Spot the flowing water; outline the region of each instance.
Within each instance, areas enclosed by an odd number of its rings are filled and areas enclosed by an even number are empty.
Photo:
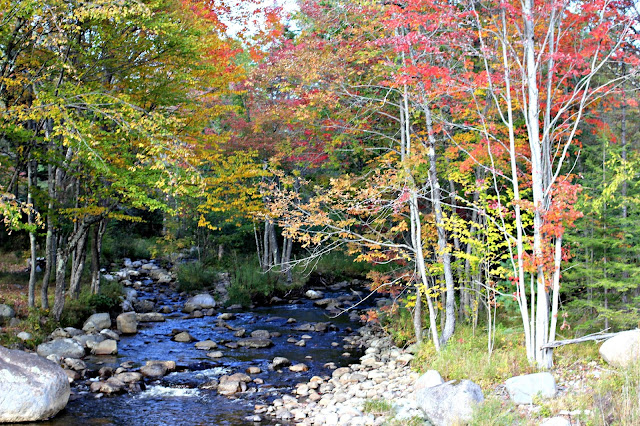
[[[267,348],[228,348],[220,343],[237,341],[233,331],[219,323],[217,316],[187,319],[180,311],[184,299],[176,301],[174,295],[164,288],[165,292],[139,293],[139,298],[156,298],[159,305],[173,305],[175,313],[167,315],[165,322],[139,324],[139,332],[132,336],[123,336],[118,344],[118,356],[87,357],[85,361],[94,371],[103,366],[116,367],[124,361],[133,361],[136,367],[142,365],[148,360],[175,360],[178,370],[158,381],[148,382],[143,392],[97,398],[83,386],[74,387],[75,396],[57,417],[39,425],[157,425],[161,424],[180,425],[239,425],[252,424],[246,417],[252,415],[255,404],[266,404],[294,388],[295,384],[304,381],[315,375],[327,375],[332,372],[324,363],[332,362],[339,366],[355,362],[360,353],[345,356],[342,338],[358,325],[344,314],[336,318],[329,317],[325,310],[314,306],[312,301],[304,299],[291,303],[255,308],[250,311],[236,312],[235,319],[224,321],[232,329],[245,328],[247,335],[257,329],[280,333],[280,337],[271,337],[274,346]],[[247,383],[248,390],[231,397],[220,396],[215,390],[198,389],[198,385],[225,374],[244,372],[248,366],[258,366],[263,372],[250,377],[263,379],[263,384]],[[206,351],[196,349],[193,343],[181,343],[170,340],[174,329],[186,330],[199,341],[210,339],[218,343],[217,351],[223,351],[223,357],[216,359],[207,358]],[[269,370],[269,364],[275,356],[287,357],[293,364],[303,362],[309,367],[309,372],[293,373],[286,368],[281,371]],[[331,322],[327,332],[295,331],[293,327],[315,322]],[[292,337],[299,341],[305,334],[311,337],[302,348],[286,341]],[[344,293],[326,292],[324,297],[337,297]],[[265,415],[261,424],[275,424]],[[295,323],[286,322],[290,318],[295,318]]]

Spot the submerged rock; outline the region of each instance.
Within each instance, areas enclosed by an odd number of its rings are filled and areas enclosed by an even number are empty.
[[[0,346],[0,422],[15,422],[38,421],[53,417],[66,406],[70,395],[69,380],[63,369],[54,363],[36,355],[16,350],[10,350]]]
[[[246,338],[238,340],[237,344],[244,347],[255,348],[264,348],[268,347],[273,346],[273,342],[269,339],[257,338],[252,337],[250,338]]]

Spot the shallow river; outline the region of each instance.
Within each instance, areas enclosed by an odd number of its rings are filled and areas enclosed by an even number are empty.
[[[118,355],[111,357],[86,357],[85,362],[96,369],[102,366],[116,366],[126,361],[133,361],[137,367],[149,360],[175,360],[178,371],[165,376],[162,380],[148,383],[144,392],[98,398],[81,387],[72,388],[76,394],[65,410],[52,420],[39,425],[195,425],[241,425],[252,424],[246,417],[253,415],[254,405],[267,403],[289,391],[297,384],[315,375],[327,375],[332,371],[323,365],[331,361],[340,366],[355,362],[361,354],[351,351],[351,356],[345,356],[342,338],[359,325],[344,314],[336,318],[329,317],[324,309],[313,306],[313,302],[304,298],[297,303],[282,304],[236,313],[236,319],[224,321],[233,328],[245,328],[247,333],[258,329],[281,333],[281,337],[271,337],[274,347],[255,349],[239,347],[233,349],[225,347],[221,342],[238,340],[234,335],[234,331],[217,325],[217,315],[187,320],[179,310],[185,300],[173,301],[171,292],[152,294],[138,291],[139,298],[154,297],[158,300],[157,306],[168,305],[175,307],[174,314],[166,315],[167,321],[158,323],[141,323],[137,335],[122,337],[118,345]],[[233,397],[220,396],[215,390],[198,389],[197,386],[221,375],[245,371],[248,366],[258,366],[263,372],[250,377],[263,379],[264,384],[248,383],[248,390]],[[199,341],[210,339],[219,344],[217,349],[225,355],[217,359],[208,358],[205,351],[196,349],[193,343],[172,342],[171,337],[173,329],[186,330]],[[269,370],[269,364],[275,356],[287,357],[293,363],[304,362],[310,370],[302,373],[292,373],[286,368],[280,372]],[[293,327],[315,322],[330,322],[332,326],[327,332],[295,331]],[[286,341],[292,337],[299,341],[305,334],[311,337],[302,348]],[[325,297],[336,297],[346,293],[325,292]],[[266,416],[262,416],[262,424],[275,424]],[[287,323],[288,318],[296,318],[296,323]]]

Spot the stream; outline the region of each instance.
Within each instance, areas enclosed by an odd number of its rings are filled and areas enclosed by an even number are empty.
[[[334,318],[307,298],[288,300],[275,305],[232,311],[222,308],[213,315],[200,318],[188,318],[180,311],[187,298],[180,297],[166,285],[160,285],[148,280],[142,290],[138,290],[138,299],[155,299],[156,306],[171,306],[172,313],[165,315],[166,322],[139,323],[138,334],[120,337],[117,356],[88,356],[84,359],[89,369],[95,371],[102,367],[117,367],[124,362],[132,361],[137,368],[149,360],[171,360],[176,362],[176,371],[156,381],[146,380],[146,391],[101,397],[88,391],[88,380],[82,379],[72,386],[73,395],[66,408],[52,420],[37,424],[58,426],[87,425],[240,425],[253,424],[254,406],[267,404],[291,390],[297,383],[307,381],[313,376],[331,375],[330,362],[339,367],[356,362],[362,353],[356,349],[344,346],[343,338],[360,326],[359,322],[350,320],[346,313]],[[198,389],[199,385],[226,374],[243,373],[250,367],[260,367],[261,373],[250,375],[253,382],[247,383],[247,390],[228,397],[220,395],[216,390]],[[236,347],[234,332],[242,327],[248,336],[253,330],[266,330],[271,333],[272,347],[261,348]],[[195,342],[187,343],[170,340],[175,330],[187,331],[198,341],[210,339],[218,344],[216,351],[222,351],[223,357],[215,359],[207,357],[207,351],[195,349]],[[286,368],[276,372],[269,366],[274,357],[287,357],[292,364],[303,363],[309,367],[308,371],[295,373]],[[325,298],[337,298],[351,293],[349,288],[337,289],[313,287],[323,291]],[[320,322],[329,323],[326,332],[293,330],[298,326]],[[218,316],[224,312],[235,313],[233,319],[219,320]],[[261,425],[276,424],[275,420],[261,415]],[[299,341],[305,339],[305,346],[296,346],[291,338]],[[372,304],[372,300],[357,309],[363,309]]]

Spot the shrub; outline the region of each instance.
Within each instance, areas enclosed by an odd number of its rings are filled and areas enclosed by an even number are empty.
[[[179,265],[177,269],[177,280],[179,290],[188,292],[201,290],[210,287],[215,284],[217,277],[217,271],[210,267],[205,266],[202,262],[197,261]]]

